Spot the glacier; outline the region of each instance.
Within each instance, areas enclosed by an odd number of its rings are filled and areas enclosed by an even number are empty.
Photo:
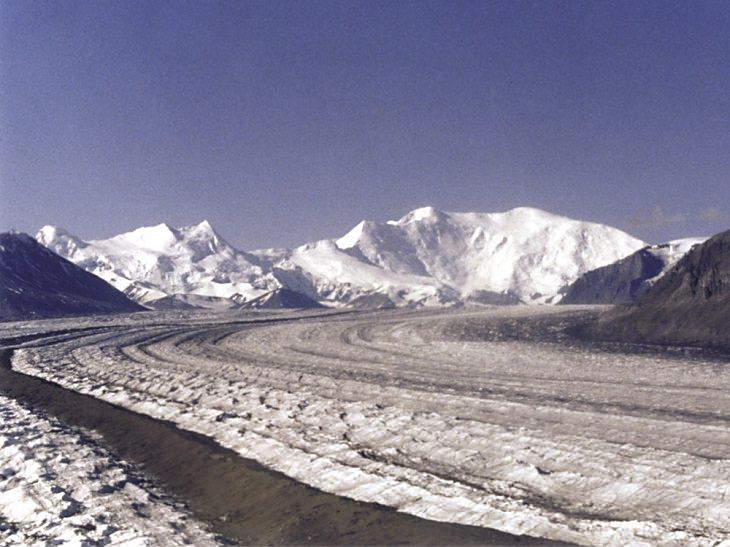
[[[730,473],[727,387],[730,380],[726,358],[684,351],[593,345],[559,337],[562,327],[596,309],[558,306],[514,306],[440,310],[265,312],[170,312],[5,325],[6,335],[22,336],[13,358],[12,368],[213,438],[222,445],[300,481],[338,495],[383,504],[417,516],[588,545],[726,545],[730,537]]]

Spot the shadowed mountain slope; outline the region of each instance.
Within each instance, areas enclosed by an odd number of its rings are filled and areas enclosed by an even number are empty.
[[[561,291],[565,293],[560,304],[626,304],[635,302],[651,286],[677,263],[677,261],[695,245],[704,242],[707,238],[688,238],[657,245],[647,246],[616,262],[587,272]]]
[[[25,233],[0,233],[0,320],[12,320],[85,314],[140,311],[144,308],[130,300],[103,280],[50,251]]]
[[[598,338],[636,342],[665,343],[730,347],[730,231],[726,231],[693,248],[632,306],[620,306],[606,313],[594,324],[588,327],[588,333]]]

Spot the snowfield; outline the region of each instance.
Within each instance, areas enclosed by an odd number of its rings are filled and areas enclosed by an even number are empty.
[[[619,545],[730,545],[730,368],[727,361],[687,351],[628,351],[571,341],[560,334],[560,327],[589,312],[575,307],[507,307],[469,310],[291,313],[152,313],[126,317],[6,324],[0,330],[2,338],[15,338],[13,368],[210,436],[226,447],[322,490],[366,501],[378,502],[423,517],[584,544]]]
[[[0,545],[49,545],[56,541],[60,544],[143,545],[153,544],[180,545],[217,545],[215,539],[190,517],[182,507],[161,493],[146,479],[99,445],[93,434],[73,429],[26,409],[13,400],[0,396]]]

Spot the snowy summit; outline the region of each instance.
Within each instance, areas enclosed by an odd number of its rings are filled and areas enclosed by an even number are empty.
[[[523,207],[500,213],[454,213],[423,206],[398,219],[380,223],[364,219],[343,237],[309,243],[293,249],[273,249],[249,252],[238,251],[218,235],[208,221],[177,229],[164,224],[142,228],[104,240],[83,241],[63,230],[46,225],[36,237],[39,242],[105,280],[139,302],[147,304],[176,295],[193,295],[210,299],[232,299],[244,303],[275,289],[286,288],[331,305],[447,305],[461,303],[551,303],[559,300],[559,290],[588,271],[612,263],[644,247],[645,243],[615,228],[555,215],[538,209]]]

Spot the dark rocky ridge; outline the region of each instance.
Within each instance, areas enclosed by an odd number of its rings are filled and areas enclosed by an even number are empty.
[[[192,305],[175,295],[169,295],[158,299],[146,302],[147,306],[155,310],[188,310],[197,309],[197,306]]]
[[[236,308],[240,302],[237,299],[237,295],[231,298],[220,297],[186,293],[177,293],[160,298],[144,302],[146,307],[156,310],[182,310],[205,309],[223,310]]]
[[[501,293],[487,290],[477,290],[468,295],[467,300],[468,303],[475,303],[487,305],[515,305],[523,303],[517,296],[507,291]]]
[[[325,307],[317,301],[304,294],[284,288],[280,288],[245,303],[240,306],[241,309],[288,309],[321,308]]]
[[[398,306],[387,295],[378,293],[373,293],[369,294],[364,294],[357,297],[348,303],[350,307],[361,309],[394,309]]]
[[[636,304],[631,306],[619,306],[601,316],[597,322],[585,328],[587,334],[595,338],[645,343],[681,344],[730,348],[730,231],[726,231],[693,248],[680,261],[641,296]]]
[[[664,261],[651,252],[648,247],[636,252],[612,264],[587,272],[564,289],[564,295],[559,304],[626,304],[635,302],[650,286],[648,280],[653,278],[660,274],[666,265]]]
[[[47,249],[25,233],[0,233],[0,320],[15,320],[88,314],[143,311],[143,307],[133,302],[106,282]]]

